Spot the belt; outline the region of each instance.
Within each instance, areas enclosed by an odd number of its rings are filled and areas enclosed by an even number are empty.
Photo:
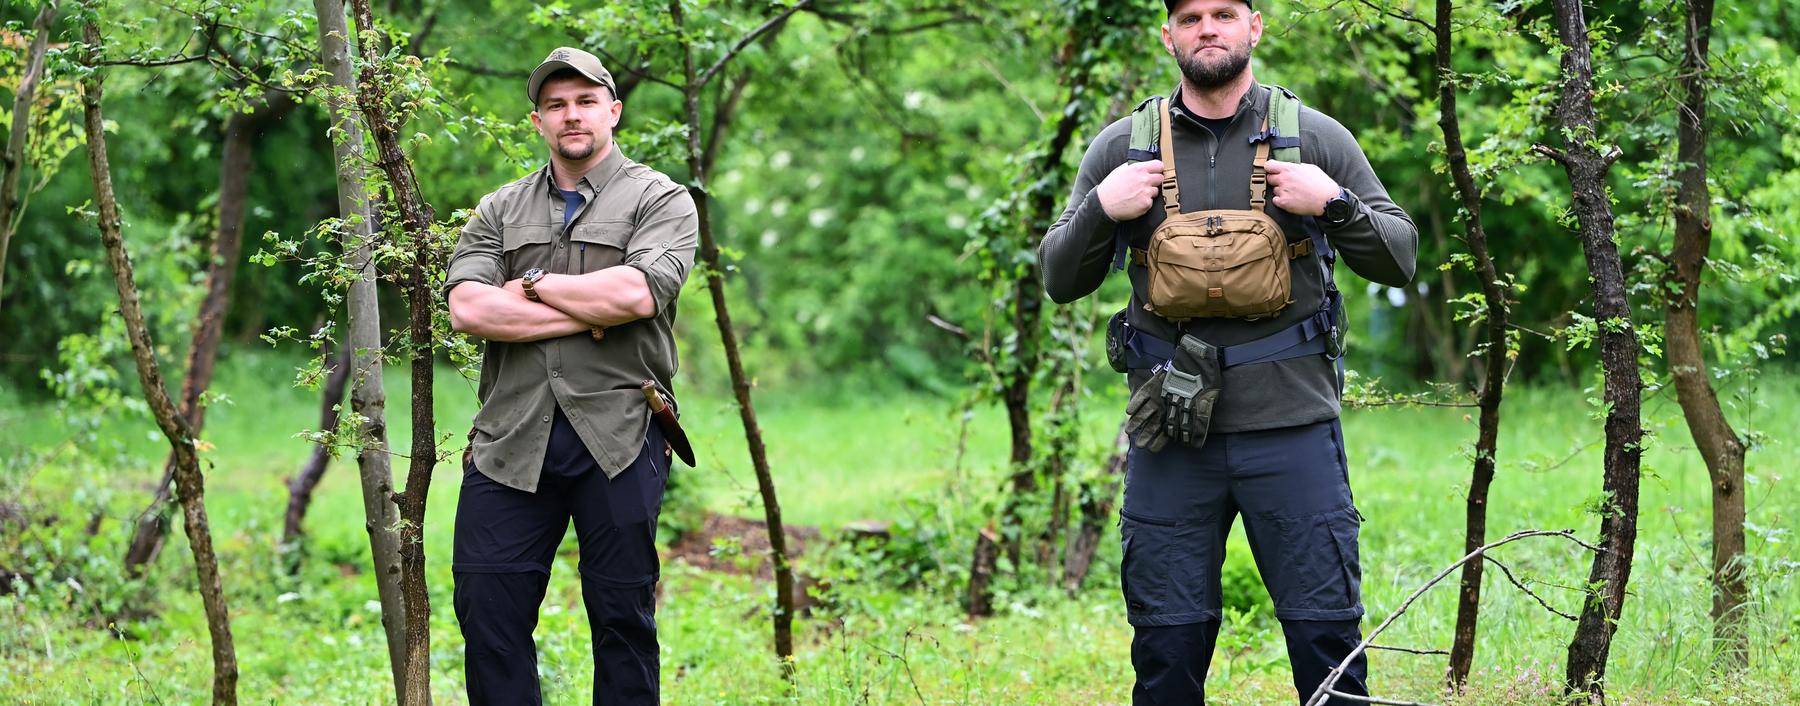
[[[1250,342],[1220,348],[1220,369],[1298,358],[1313,355],[1323,355],[1334,361],[1342,356],[1341,331],[1336,320],[1337,296],[1330,296],[1319,312],[1276,333]],[[1127,368],[1158,370],[1170,364],[1175,354],[1175,343],[1142,331],[1126,322],[1124,340]]]

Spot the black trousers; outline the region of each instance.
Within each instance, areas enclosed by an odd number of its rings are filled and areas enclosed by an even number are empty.
[[[1281,429],[1214,434],[1198,449],[1172,444],[1156,454],[1136,448],[1130,450],[1120,528],[1124,554],[1121,573],[1128,618],[1135,630],[1131,656],[1137,679],[1133,692],[1134,705],[1204,704],[1204,684],[1221,621],[1221,572],[1227,535],[1235,519],[1242,515],[1251,549],[1285,635],[1297,693],[1302,703],[1360,640],[1361,599],[1358,535],[1361,516],[1352,503],[1340,425],[1334,420]],[[1359,656],[1335,686],[1339,692],[1366,695],[1366,660]]]
[[[654,544],[657,519],[669,468],[663,438],[653,422],[638,459],[610,480],[585,448],[560,408],[556,412],[537,493],[525,492],[499,484],[470,465],[466,468],[456,515],[454,545],[454,608],[465,639],[465,673],[470,704],[541,704],[533,633],[550,574],[551,561],[572,519],[579,542],[581,588],[593,639],[594,703],[609,706],[659,703],[659,668],[654,593],[660,567]]]

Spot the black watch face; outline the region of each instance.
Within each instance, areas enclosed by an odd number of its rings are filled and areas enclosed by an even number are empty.
[[[1327,220],[1333,223],[1343,223],[1348,221],[1352,214],[1352,206],[1347,200],[1340,196],[1327,202],[1324,214]]]

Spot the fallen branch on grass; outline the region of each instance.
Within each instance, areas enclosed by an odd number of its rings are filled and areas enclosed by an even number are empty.
[[[1334,688],[1349,664],[1371,647],[1374,639],[1392,625],[1415,601],[1465,563],[1484,556],[1490,550],[1526,538],[1542,536],[1562,537],[1594,553],[1601,553],[1601,549],[1576,537],[1573,530],[1552,531],[1538,530],[1524,530],[1509,535],[1501,540],[1479,547],[1446,568],[1407,597],[1396,610],[1356,646],[1337,666],[1332,669],[1303,706],[1320,706],[1328,698],[1338,698],[1356,702],[1405,706],[1425,706],[1411,702],[1385,700],[1336,692]]]
[[[1578,617],[1572,614],[1566,613],[1553,607],[1540,596],[1515,577],[1508,566],[1491,556],[1484,556],[1483,559],[1501,569],[1504,575],[1520,590],[1533,598],[1546,610],[1570,621],[1578,621]]]
[[[1420,649],[1380,645],[1370,643],[1367,648],[1371,650],[1390,651],[1421,655],[1450,655],[1449,651],[1438,649]]]

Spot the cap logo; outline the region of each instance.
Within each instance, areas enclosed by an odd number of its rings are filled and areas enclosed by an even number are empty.
[[[571,57],[571,53],[565,49],[557,49],[551,53],[547,59],[547,61],[568,61]]]

